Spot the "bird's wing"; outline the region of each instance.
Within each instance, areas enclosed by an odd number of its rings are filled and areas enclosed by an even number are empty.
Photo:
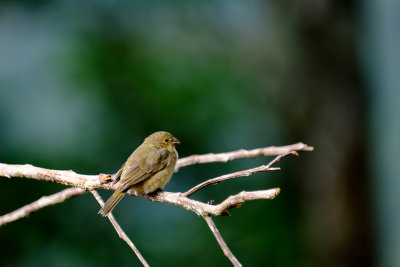
[[[149,153],[147,157],[146,157],[140,162],[136,160],[132,163],[124,166],[121,176],[119,190],[123,192],[129,190],[129,188],[138,183],[152,176],[156,173],[160,171],[165,168],[168,163],[169,159],[169,153],[167,149],[159,149]]]
[[[117,172],[115,175],[114,182],[115,183],[119,181],[121,177],[121,175],[126,163],[125,162]]]

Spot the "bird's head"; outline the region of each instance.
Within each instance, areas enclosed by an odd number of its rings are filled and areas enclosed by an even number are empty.
[[[158,147],[169,148],[173,148],[178,144],[180,144],[180,141],[171,134],[167,132],[163,131],[159,131],[152,134],[145,139],[145,142],[150,143]]]

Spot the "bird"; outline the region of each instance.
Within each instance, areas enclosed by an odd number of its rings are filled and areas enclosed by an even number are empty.
[[[171,134],[164,131],[158,131],[148,136],[139,147],[136,148],[116,174],[115,182],[116,186],[116,190],[99,211],[99,214],[106,216],[112,211],[129,189],[133,189],[140,193],[149,194],[159,189],[163,189],[165,185],[169,182],[174,171],[178,156],[175,146],[181,142]]]

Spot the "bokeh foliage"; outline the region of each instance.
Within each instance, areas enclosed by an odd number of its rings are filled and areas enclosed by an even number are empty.
[[[115,172],[144,137],[157,130],[170,130],[182,143],[178,148],[180,156],[286,144],[302,141],[317,148],[312,154],[302,153],[300,158],[288,158],[278,164],[284,169],[280,172],[259,174],[210,187],[195,194],[195,199],[219,201],[241,190],[253,190],[280,187],[282,192],[275,200],[251,202],[232,212],[232,216],[215,220],[229,246],[244,266],[371,266],[373,258],[370,215],[368,209],[369,190],[365,172],[366,160],[362,148],[366,141],[365,92],[357,57],[357,7],[354,1],[327,1],[311,9],[309,1],[282,1],[229,1],[59,1],[4,1],[0,3],[0,163],[28,163],[47,168],[67,169],[90,174]],[[0,266],[113,266],[140,265],[129,247],[119,239],[107,220],[96,214],[99,206],[89,194],[46,209],[0,229]],[[229,262],[224,256],[202,218],[179,208],[134,198],[125,198],[113,213],[152,266],[230,266]],[[0,214],[7,213],[40,197],[61,190],[64,186],[23,179],[0,179]],[[186,167],[176,173],[166,191],[183,191],[207,178],[267,163],[268,158]],[[100,192],[105,198],[110,192]]]

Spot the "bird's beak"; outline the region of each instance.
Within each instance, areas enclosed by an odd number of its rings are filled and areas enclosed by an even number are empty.
[[[173,144],[180,144],[180,141],[176,138],[174,137],[172,141]]]

